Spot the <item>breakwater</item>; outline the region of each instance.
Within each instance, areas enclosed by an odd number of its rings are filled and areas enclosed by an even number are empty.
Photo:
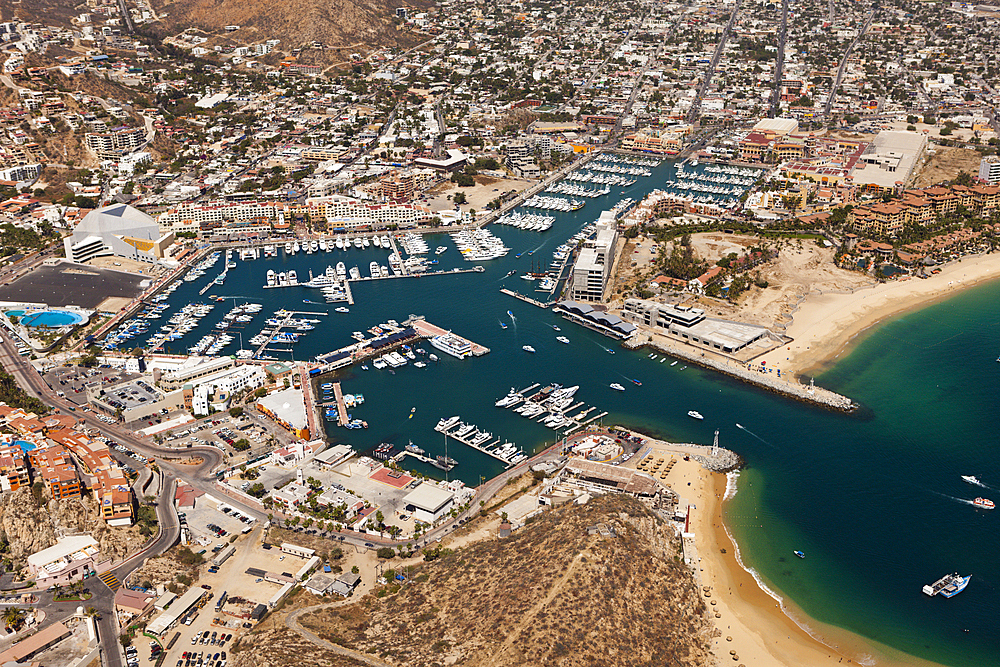
[[[631,350],[643,347],[713,370],[773,392],[822,407],[845,412],[853,412],[860,406],[850,398],[824,388],[801,383],[765,372],[757,371],[737,362],[704,356],[703,352],[693,349],[686,349],[682,344],[670,345],[673,341],[661,335],[640,334],[622,343]],[[790,379],[792,374],[786,374]]]

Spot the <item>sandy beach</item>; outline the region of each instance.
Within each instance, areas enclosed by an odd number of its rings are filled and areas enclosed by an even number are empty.
[[[783,600],[782,606],[762,588],[737,559],[738,550],[724,527],[726,476],[705,470],[695,463],[681,461],[671,474],[676,488],[697,507],[690,528],[694,534],[698,561],[692,564],[701,580],[701,586],[710,586],[710,596],[705,597],[719,633],[712,643],[719,664],[778,667],[805,667],[856,664],[892,667],[931,667],[935,664],[904,654],[843,629],[822,624],[806,616],[790,602]]]
[[[802,376],[820,369],[838,358],[858,336],[879,322],[897,314],[952,296],[963,289],[1000,277],[1000,253],[967,257],[942,267],[941,272],[926,279],[912,278],[900,281],[892,281],[850,293],[812,292],[801,303],[785,333],[795,340],[788,345],[769,352],[758,359],[770,366]]]

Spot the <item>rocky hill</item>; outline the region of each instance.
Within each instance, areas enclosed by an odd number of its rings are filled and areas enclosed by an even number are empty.
[[[566,507],[547,512],[508,539],[482,541],[407,570],[409,584],[385,586],[352,605],[306,608],[297,619],[302,627],[324,640],[351,650],[354,656],[377,658],[380,664],[413,667],[454,664],[475,667],[511,667],[531,665],[585,666],[702,665],[710,663],[709,644],[713,631],[691,573],[679,560],[679,546],[672,529],[637,501],[625,497],[594,498],[588,505]],[[277,620],[266,623],[230,651],[233,667],[275,667],[300,664],[331,665],[355,664],[352,658],[315,645]],[[588,527],[604,523],[615,536],[589,535]]]
[[[153,4],[161,21],[151,27],[168,35],[175,35],[189,28],[195,28],[211,34],[223,34],[224,25],[239,25],[241,30],[229,36],[245,43],[263,42],[268,39],[280,39],[279,50],[287,52],[316,40],[329,48],[353,48],[363,51],[382,46],[406,46],[417,41],[409,31],[399,29],[394,18],[396,8],[406,6],[411,12],[434,4],[426,0],[405,3],[401,0],[284,0],[277,2],[262,0],[155,0]]]
[[[8,546],[7,555],[16,563],[22,563],[31,554],[55,544],[60,534],[88,532],[99,542],[101,553],[117,560],[142,545],[148,538],[141,535],[138,527],[110,528],[101,519],[94,503],[90,498],[77,499],[47,500],[43,493],[40,503],[28,487],[0,495],[0,531]]]

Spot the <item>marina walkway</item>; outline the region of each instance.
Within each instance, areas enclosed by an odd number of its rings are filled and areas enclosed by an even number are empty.
[[[338,417],[341,425],[346,424],[348,416],[340,382],[336,382],[333,386],[335,399],[337,404],[338,413]]]
[[[544,303],[542,302],[514,291],[507,288],[500,288],[500,292],[531,304],[544,309],[548,309],[551,305],[551,303]]]

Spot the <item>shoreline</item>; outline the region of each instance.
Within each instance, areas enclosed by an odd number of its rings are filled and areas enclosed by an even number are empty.
[[[891,281],[851,292],[810,292],[796,309],[788,315],[792,317],[784,333],[792,339],[791,343],[766,353],[756,360],[803,379],[827,370],[838,358],[847,353],[879,324],[891,318],[944,300],[965,290],[1000,278],[1000,253],[967,256],[941,267],[941,272],[926,279],[913,278],[903,281]]]
[[[718,634],[712,640],[712,651],[721,665],[735,659],[729,651],[734,651],[740,663],[777,667],[806,667],[855,664],[891,667],[941,667],[941,665],[902,652],[841,627],[825,624],[809,616],[778,591],[771,588],[755,570],[745,565],[738,545],[726,524],[726,504],[737,492],[738,473],[723,474],[711,472],[699,467],[694,497],[698,505],[692,524],[698,559],[690,564],[700,582],[700,595],[708,586],[710,595],[704,597]],[[711,612],[722,615],[718,619]]]

